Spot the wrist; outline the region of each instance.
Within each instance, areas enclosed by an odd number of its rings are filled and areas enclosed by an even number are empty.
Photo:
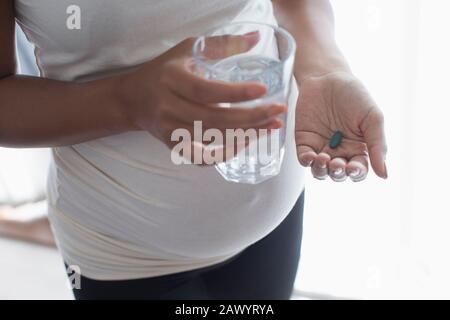
[[[110,88],[110,95],[112,99],[111,106],[111,111],[115,116],[119,125],[126,131],[132,131],[139,130],[134,120],[133,115],[134,106],[137,104],[137,98],[134,93],[131,74],[123,74],[110,78],[111,83]]]
[[[118,76],[115,80],[115,88],[116,99],[118,103],[119,113],[121,114],[121,118],[124,124],[129,127],[129,131],[137,131],[142,130],[142,124],[141,122],[145,120],[142,115],[143,111],[143,106],[151,106],[151,103],[148,103],[148,96],[143,96],[143,92],[148,93],[150,88],[146,87],[143,87],[142,75],[140,73],[142,67]],[[147,78],[147,83],[151,80]]]
[[[331,73],[340,72],[352,73],[351,69],[345,58],[341,53],[338,48],[329,49],[329,48],[324,50],[307,50],[299,51],[296,57],[296,63],[294,69],[294,73],[297,79],[300,83],[307,78],[320,76]]]

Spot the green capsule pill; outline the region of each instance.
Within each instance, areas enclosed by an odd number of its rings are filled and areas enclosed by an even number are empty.
[[[342,132],[338,131],[337,130],[330,140],[329,147],[332,149],[336,149],[341,144],[343,137],[343,136]]]

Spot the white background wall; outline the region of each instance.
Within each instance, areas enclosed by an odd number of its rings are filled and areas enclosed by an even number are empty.
[[[390,177],[386,183],[372,175],[366,182],[359,184],[347,183],[340,185],[330,182],[308,181],[304,241],[301,269],[297,284],[299,290],[345,297],[368,298],[450,298],[448,290],[450,279],[448,272],[450,265],[450,212],[448,184],[450,176],[448,165],[450,152],[448,146],[450,123],[449,118],[448,83],[450,48],[448,33],[450,29],[450,2],[446,0],[333,0],[337,25],[337,37],[356,74],[364,81],[386,115],[386,128],[389,141],[388,166]]]

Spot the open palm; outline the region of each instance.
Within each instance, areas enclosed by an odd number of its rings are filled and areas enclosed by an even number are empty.
[[[387,171],[385,163],[386,147],[383,124],[383,115],[361,82],[351,74],[346,72],[337,72],[316,76],[312,76],[302,79],[300,87],[301,93],[296,112],[296,139],[298,159],[303,166],[311,167],[313,176],[322,180],[329,176],[335,181],[344,181],[348,176],[354,181],[361,181],[367,176],[369,159],[372,167],[376,174],[383,178],[387,178]],[[329,145],[329,141],[336,131],[341,131],[344,137],[340,145],[333,150]]]

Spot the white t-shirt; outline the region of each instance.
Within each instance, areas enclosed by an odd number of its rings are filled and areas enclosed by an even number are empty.
[[[171,162],[170,151],[164,144],[146,132],[129,132],[72,146],[55,148],[48,182],[49,214],[58,244],[66,263],[79,266],[84,276],[100,280],[114,280],[150,277],[196,269],[224,261],[270,233],[288,214],[304,187],[303,171],[297,161],[294,137],[294,114],[291,113],[287,129],[287,148],[281,172],[277,177],[257,185],[246,185],[226,182],[213,167],[199,167],[192,165],[177,166]],[[257,21],[276,24],[271,2],[267,0],[96,0],[16,0],[17,19],[27,36],[36,46],[36,58],[42,77],[67,81],[81,82],[107,76],[150,60],[188,37],[200,35],[214,27],[236,21]],[[65,24],[69,15],[66,11],[70,5],[77,5],[81,10],[81,29],[69,30]],[[292,91],[290,106],[294,108],[298,93],[296,86]]]

